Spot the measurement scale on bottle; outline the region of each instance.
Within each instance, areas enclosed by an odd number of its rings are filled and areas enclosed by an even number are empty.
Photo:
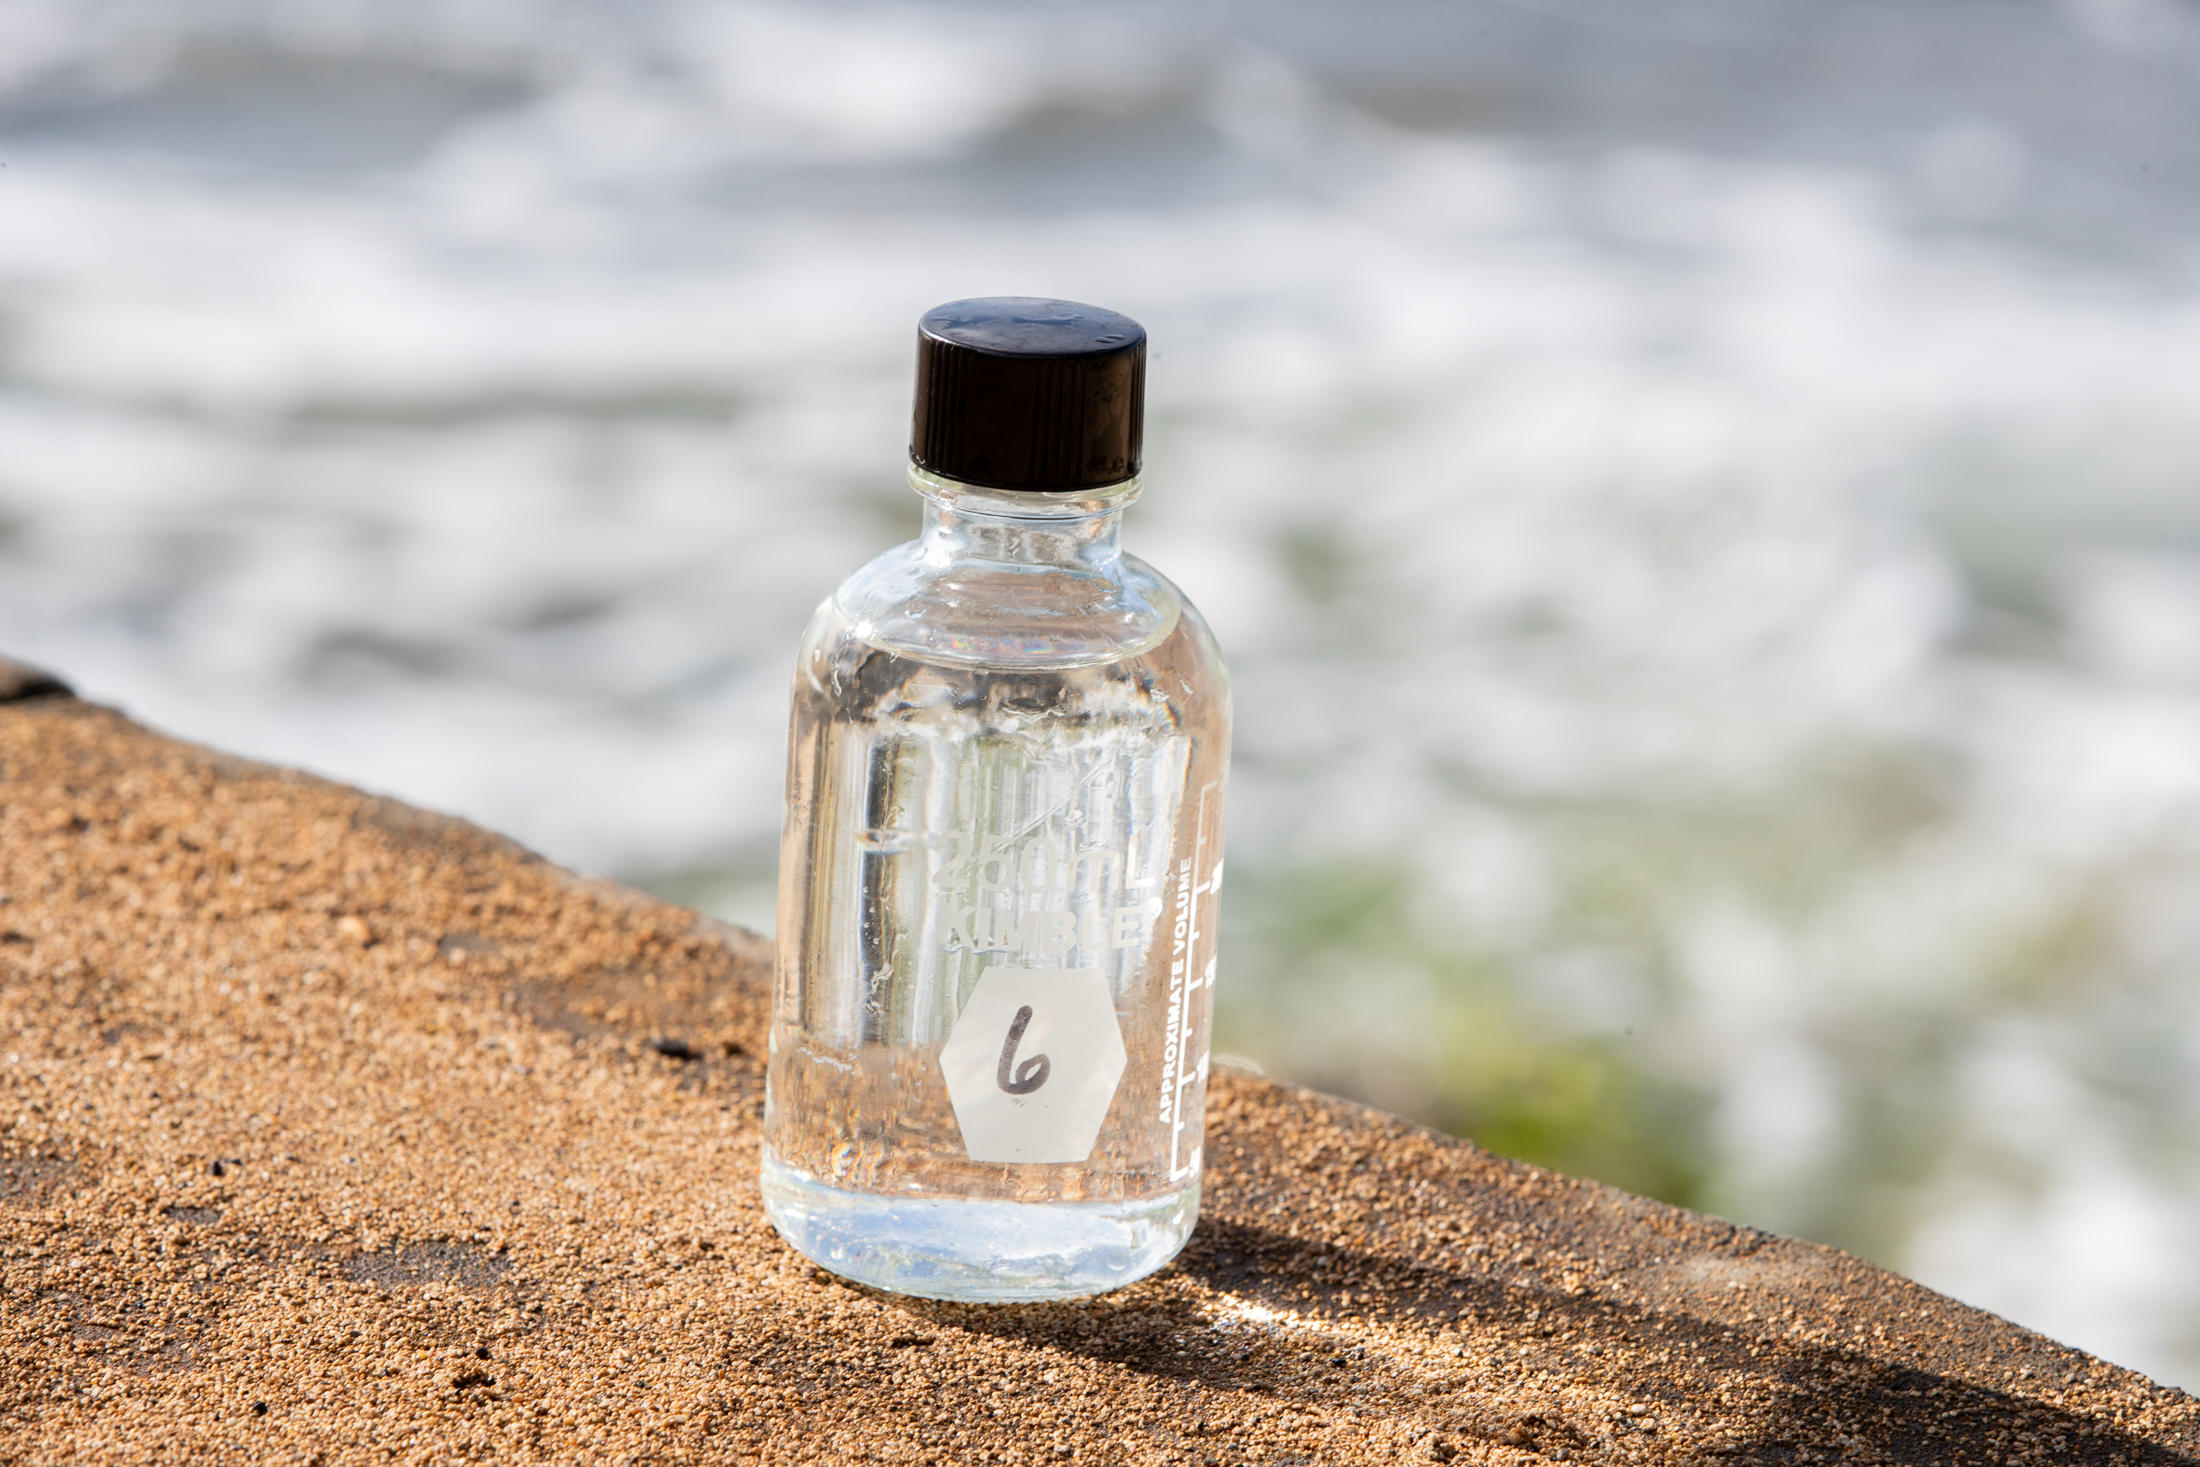
[[[1204,1148],[1195,1142],[1187,1159],[1183,1143],[1188,1126],[1184,1097],[1186,1089],[1204,1082],[1209,1069],[1211,1043],[1202,1046],[1195,1061],[1189,1059],[1197,1013],[1192,997],[1202,985],[1212,991],[1217,960],[1211,955],[1202,971],[1187,972],[1199,949],[1199,895],[1218,893],[1224,865],[1219,858],[1204,884],[1196,882],[1206,851],[1219,784],[1210,781],[1200,792],[1194,849],[1179,878],[1175,920],[1171,934],[1171,1011],[1166,1025],[1160,1119],[1170,1127],[1170,1180],[1180,1182],[1199,1171]]]

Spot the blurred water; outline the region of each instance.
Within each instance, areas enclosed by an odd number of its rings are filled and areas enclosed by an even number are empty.
[[[959,294],[1056,293],[1126,309],[1153,332],[1150,488],[1127,533],[1200,601],[1232,655],[1240,711],[1222,1040],[1280,1072],[1403,1108],[1506,1149],[1858,1249],[1970,1300],[2174,1381],[2200,1382],[2200,998],[2200,313],[2200,12],[2187,0],[1804,0],[806,5],[11,0],[0,12],[0,644],[171,730],[466,813],[572,863],[767,923],[788,661],[807,610],[842,573],[916,523],[900,478],[914,317]]]

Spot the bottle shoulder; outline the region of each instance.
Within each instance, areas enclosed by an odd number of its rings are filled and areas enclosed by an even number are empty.
[[[1124,649],[1104,660],[1088,656],[1073,662],[1022,655],[989,660],[931,654],[928,650],[880,641],[844,611],[836,594],[821,602],[805,634],[796,668],[797,700],[842,708],[1001,702],[1005,706],[1063,714],[1098,697],[1105,704],[1120,695],[1102,689],[1141,690],[1127,695],[1180,711],[1171,718],[1202,710],[1196,720],[1227,730],[1230,701],[1228,673],[1215,639],[1197,609],[1179,596],[1168,633],[1154,643]]]
[[[981,668],[1064,668],[1097,666],[1140,655],[1170,638],[1187,608],[1182,593],[1165,576],[1134,556],[1120,555],[1104,568],[929,556],[922,541],[912,541],[886,551],[847,577],[829,600],[851,633],[868,644],[922,661]]]

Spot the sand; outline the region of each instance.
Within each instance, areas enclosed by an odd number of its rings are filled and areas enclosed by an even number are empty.
[[[881,1295],[824,1275],[775,1240],[755,1193],[768,943],[629,891],[577,879],[495,835],[342,787],[172,741],[0,663],[0,1457],[8,1461],[1234,1463],[2181,1462],[2200,1460],[2196,1401],[1839,1254],[1514,1163],[1379,1113],[1239,1072],[1216,1077],[1205,1217],[1186,1255],[1155,1278],[1102,1299],[1056,1306],[948,1306]]]

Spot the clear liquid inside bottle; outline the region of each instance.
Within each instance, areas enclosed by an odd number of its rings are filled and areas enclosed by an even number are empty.
[[[1157,1269],[1183,1246],[1197,1215],[1229,712],[1225,673],[1209,632],[1170,584],[1116,547],[1116,524],[1138,485],[1072,494],[991,491],[911,471],[927,502],[924,536],[857,571],[817,613],[796,672],[763,1178],[766,1209],[783,1236],[824,1267],[876,1286],[933,1297],[996,1300],[1070,1297],[1116,1287]]]

